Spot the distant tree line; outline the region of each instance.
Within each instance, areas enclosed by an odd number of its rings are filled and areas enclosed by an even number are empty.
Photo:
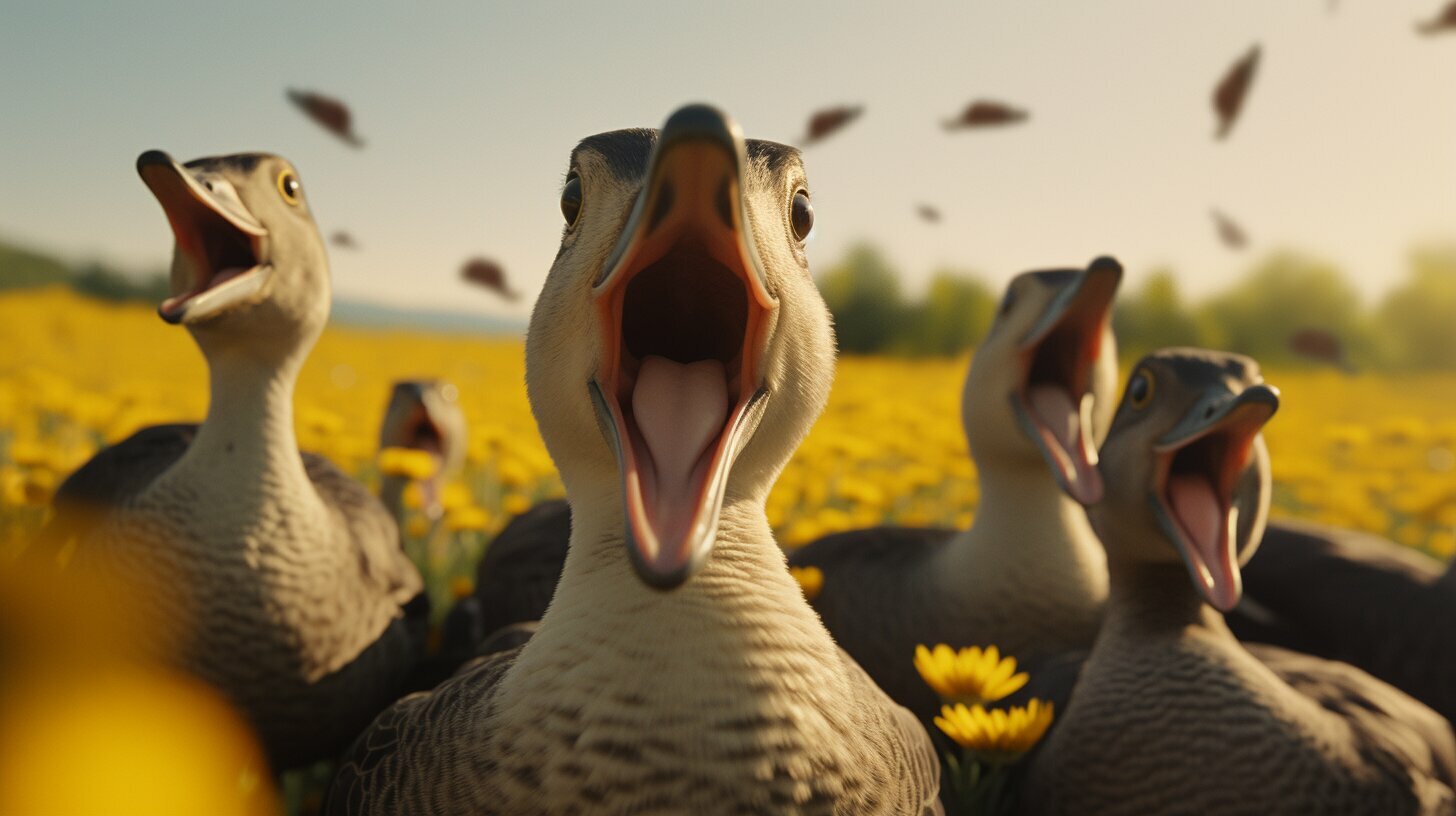
[[[1409,276],[1373,305],[1365,303],[1344,274],[1330,263],[1288,251],[1267,256],[1231,287],[1196,303],[1184,297],[1171,270],[1160,269],[1120,294],[1113,318],[1122,354],[1132,356],[1167,345],[1196,345],[1244,352],[1270,365],[1325,364],[1351,369],[1418,370],[1456,370],[1456,246],[1423,248],[1411,254]],[[923,298],[909,301],[900,288],[900,275],[877,248],[859,244],[819,277],[820,288],[834,315],[840,349],[847,354],[953,355],[974,347],[989,327],[1001,295],[973,274],[951,270],[936,271]]]
[[[56,284],[66,284],[86,295],[112,301],[140,300],[156,304],[169,296],[170,290],[166,273],[157,272],[138,276],[125,273],[95,261],[69,265],[55,258],[0,242],[0,290],[35,287]]]

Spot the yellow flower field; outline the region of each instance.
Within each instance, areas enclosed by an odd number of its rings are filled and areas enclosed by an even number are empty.
[[[205,410],[207,387],[204,361],[184,330],[166,325],[143,305],[112,306],[53,289],[0,296],[0,540],[12,552],[44,518],[46,502],[60,480],[102,446],[148,424],[199,419]],[[444,532],[407,517],[404,527],[412,537],[449,536],[444,552],[431,545],[435,588],[467,570],[487,540],[511,515],[562,490],[532,420],[524,391],[521,341],[329,328],[303,371],[296,399],[300,441],[371,484],[377,483],[377,433],[393,379],[437,376],[457,384],[470,429],[468,462],[462,481],[449,490]],[[1284,394],[1284,406],[1267,431],[1276,476],[1275,511],[1373,531],[1447,559],[1456,548],[1456,375],[1349,377],[1336,372],[1266,372]],[[959,422],[959,397],[967,360],[842,359],[829,409],[788,467],[771,496],[768,513],[783,542],[792,547],[829,532],[886,522],[915,525],[967,525],[979,494]]]

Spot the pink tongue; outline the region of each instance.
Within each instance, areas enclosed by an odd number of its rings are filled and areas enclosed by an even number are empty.
[[[232,278],[239,276],[248,270],[247,268],[235,267],[229,267],[219,271],[208,284],[207,288],[210,289]]]
[[[1237,517],[1234,512],[1224,513],[1212,484],[1206,477],[1196,474],[1180,474],[1169,477],[1167,490],[1172,510],[1185,535],[1196,551],[1200,569],[1195,570],[1203,593],[1210,603],[1225,612],[1237,605],[1241,591],[1241,578],[1233,561],[1233,530]]]
[[[1039,421],[1038,426],[1044,446],[1051,454],[1069,493],[1080,503],[1088,505],[1101,501],[1103,484],[1092,449],[1085,435],[1084,423],[1067,390],[1055,385],[1035,385],[1028,390],[1028,401],[1034,415]]]
[[[724,366],[714,359],[681,364],[656,355],[642,359],[632,397],[633,416],[651,457],[654,477],[645,481],[654,488],[644,493],[645,510],[658,540],[663,547],[674,548],[689,534],[702,490],[694,473],[705,451],[716,441],[723,430],[728,411],[728,386]]]

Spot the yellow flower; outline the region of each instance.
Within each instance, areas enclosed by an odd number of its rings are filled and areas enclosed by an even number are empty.
[[[405,526],[405,532],[407,537],[416,539],[423,538],[429,534],[432,525],[430,519],[418,513],[410,514]]]
[[[935,718],[935,724],[961,747],[985,754],[1001,755],[1008,759],[1013,759],[1031,749],[1043,736],[1053,720],[1055,706],[1034,698],[1025,708],[1017,706],[1009,710],[995,709],[988,712],[984,707],[978,704],[968,708],[963,704],[943,706],[941,715]]]
[[[790,572],[799,585],[806,599],[812,601],[817,597],[822,589],[824,581],[824,574],[818,567],[791,567]]]
[[[405,508],[412,510],[422,510],[424,506],[424,491],[418,482],[412,482],[406,486],[402,496],[402,501]]]
[[[437,459],[425,451],[404,448],[392,447],[381,450],[378,459],[379,469],[383,474],[395,476],[403,476],[413,480],[423,480],[435,475],[437,468]]]
[[[519,493],[507,493],[501,500],[502,509],[508,514],[514,516],[521,515],[531,508],[532,504],[530,500],[525,496]]]
[[[1022,688],[1029,679],[1026,673],[1016,673],[1016,660],[1011,657],[1002,658],[994,644],[983,650],[979,647],[962,648],[958,653],[945,644],[939,644],[932,650],[923,645],[916,646],[915,665],[922,678],[944,701],[964,703],[987,703],[999,700]]]
[[[447,528],[453,532],[470,531],[485,531],[490,525],[490,513],[484,509],[479,507],[463,507],[450,512],[446,517]]]
[[[474,588],[473,582],[468,576],[458,575],[451,580],[449,584],[449,589],[451,597],[457,601],[461,600],[473,594]]]
[[[459,482],[452,482],[447,484],[441,493],[440,500],[441,506],[447,511],[469,506],[473,503],[474,498],[468,486]]]

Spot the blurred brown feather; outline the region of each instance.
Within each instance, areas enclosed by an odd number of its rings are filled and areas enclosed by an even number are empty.
[[[839,106],[818,110],[811,116],[803,142],[807,146],[822,140],[845,127],[857,119],[864,111],[864,106]]]
[[[1261,46],[1257,43],[1227,71],[1214,90],[1213,105],[1219,120],[1216,138],[1221,139],[1226,137],[1240,116],[1246,97],[1255,76],[1261,56]]]
[[[1329,330],[1314,328],[1306,328],[1297,331],[1290,336],[1288,342],[1289,349],[1296,354],[1312,361],[1327,364],[1350,374],[1355,373],[1353,366],[1347,361],[1343,344],[1339,337]]]
[[[1228,248],[1238,250],[1244,249],[1248,243],[1248,236],[1239,225],[1217,209],[1211,209],[1210,214],[1214,222],[1219,238]]]
[[[493,291],[506,300],[514,301],[519,299],[519,294],[509,289],[506,283],[504,271],[499,264],[491,260],[483,258],[474,258],[467,261],[460,270],[461,277],[468,282],[472,283]]]
[[[1432,35],[1456,29],[1456,0],[1453,0],[1447,4],[1439,15],[1431,20],[1423,23],[1418,23],[1416,27],[1417,31],[1423,34]]]
[[[339,100],[312,92],[289,89],[287,93],[289,99],[312,120],[352,146],[362,148],[363,142],[352,130],[352,116],[347,106]]]
[[[976,100],[968,105],[956,119],[944,120],[943,127],[949,131],[973,128],[1012,125],[1026,121],[1029,117],[1029,112],[1000,102],[985,100]]]

